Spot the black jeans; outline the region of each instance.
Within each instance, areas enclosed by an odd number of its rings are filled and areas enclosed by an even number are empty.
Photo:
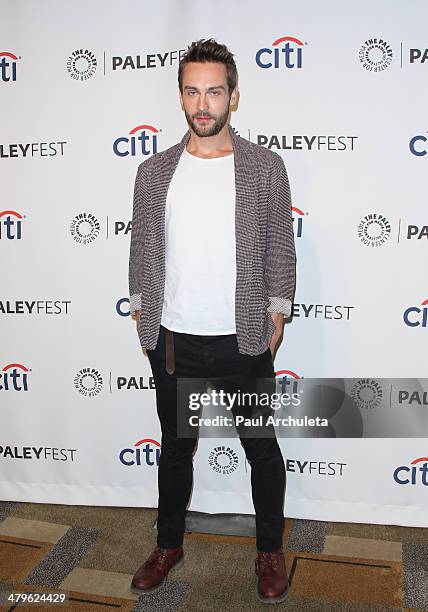
[[[236,334],[211,336],[203,336],[174,332],[175,372],[169,375],[165,369],[165,329],[161,324],[157,345],[154,350],[147,350],[156,387],[157,412],[159,417],[162,435],[158,475],[158,490],[159,494],[157,528],[157,545],[163,548],[175,548],[181,546],[183,542],[186,509],[190,499],[193,480],[193,453],[197,439],[177,436],[177,377],[194,377],[203,378],[227,376],[241,380],[243,375],[252,378],[275,378],[270,349],[260,355],[253,356],[239,353]],[[286,479],[284,462],[275,434],[270,437],[253,438],[242,436],[238,428],[238,433],[251,469],[252,496],[256,517],[256,545],[258,550],[268,552],[277,551],[282,545],[284,520],[283,509]]]

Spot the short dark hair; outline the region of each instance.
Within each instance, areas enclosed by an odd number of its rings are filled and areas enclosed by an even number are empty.
[[[182,86],[183,72],[185,65],[190,62],[217,62],[225,64],[227,73],[227,82],[229,89],[229,96],[236,86],[238,78],[237,68],[234,60],[234,56],[226,46],[217,42],[212,38],[208,39],[201,39],[191,43],[179,62],[178,75],[179,90],[183,92]]]

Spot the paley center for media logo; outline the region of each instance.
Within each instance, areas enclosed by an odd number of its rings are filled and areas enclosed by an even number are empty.
[[[363,244],[370,247],[377,247],[385,243],[391,235],[391,226],[389,220],[383,215],[379,213],[369,213],[361,220],[358,226],[358,236]]]
[[[133,156],[141,155],[146,156],[154,154],[158,152],[158,135],[162,130],[148,124],[141,124],[130,130],[129,135],[116,138],[113,143],[113,150],[114,154],[120,157]]]
[[[99,236],[101,227],[99,220],[91,213],[87,212],[83,212],[77,214],[72,220],[69,227],[70,234],[77,243],[82,244],[88,244],[94,241]]]
[[[87,49],[77,49],[70,55],[67,61],[67,70],[71,78],[77,81],[85,81],[92,77],[95,73],[97,68],[98,62],[93,52]]]
[[[109,71],[114,72],[129,70],[154,69],[158,69],[175,67],[187,49],[179,49],[168,51],[154,52],[150,52],[143,54],[132,55],[112,54],[106,51],[99,54],[100,60],[98,60],[97,55],[90,49],[81,48],[73,51],[67,59],[66,68],[71,78],[78,82],[88,81],[96,72],[100,64],[100,70],[105,77]]]
[[[361,46],[358,54],[360,63],[367,71],[374,72],[380,72],[386,69],[391,65],[393,57],[393,51],[389,43],[381,38],[369,38]]]
[[[217,445],[209,454],[208,459],[208,463],[215,472],[222,475],[228,475],[232,473],[237,469],[239,462],[239,458],[237,452],[232,448],[226,445]]]
[[[70,234],[75,242],[82,245],[86,245],[95,241],[101,234],[101,222],[99,217],[88,211],[84,211],[75,215],[71,221],[69,227]],[[106,241],[113,237],[127,236],[131,231],[132,227],[132,220],[119,220],[115,219],[111,220],[107,216],[102,220],[106,230],[103,233]],[[0,219],[0,232],[1,230],[1,217]]]
[[[413,460],[407,465],[398,466],[393,473],[393,478],[396,483],[400,485],[421,485],[428,486],[428,457],[421,457]]]
[[[377,408],[381,404],[383,396],[383,389],[381,384],[376,379],[360,379],[351,387],[350,395],[355,404],[361,409],[369,410]]]
[[[103,385],[103,377],[97,369],[89,367],[84,367],[74,376],[74,386],[80,394],[86,397],[93,397],[101,392]]]
[[[0,372],[0,392],[15,392],[28,391],[28,373],[32,371],[31,369],[20,363],[9,363],[2,368]]]
[[[12,210],[5,210],[0,212],[0,240],[22,240],[22,220],[27,217],[16,211]]]
[[[381,72],[388,68],[392,64],[394,53],[390,43],[381,38],[369,38],[361,46],[358,54],[360,63],[367,71],[374,72]],[[400,42],[400,68],[402,69],[408,66],[419,66],[428,63],[428,48],[424,47],[418,47],[406,43]]]
[[[283,36],[274,40],[270,47],[265,47],[260,49],[256,52],[255,59],[257,66],[264,69],[268,69],[272,68],[277,69],[281,68],[289,70],[296,69],[301,69],[303,65],[303,47],[308,44],[293,36]]]
[[[129,467],[134,466],[149,466],[147,467],[159,466],[161,450],[161,445],[157,440],[150,438],[139,439],[132,447],[127,447],[121,450],[119,454],[119,459],[122,464]]]
[[[359,222],[357,230],[358,236],[361,241],[365,246],[372,247],[378,247],[386,243],[392,235],[392,226],[390,220],[380,213],[369,213]],[[403,240],[428,240],[428,225],[422,225],[414,223],[407,223],[406,230],[402,230],[402,221],[401,217],[398,221],[396,233],[396,242],[397,246]]]
[[[407,307],[404,311],[403,316],[403,320],[406,325],[410,327],[417,328],[428,328],[428,299],[424,299],[420,305],[414,305]]]
[[[74,377],[74,386],[79,393],[84,396],[90,398],[95,397],[104,390],[104,378],[106,381],[106,387],[108,387],[110,393],[130,391],[151,391],[155,390],[155,382],[153,376],[132,376],[120,374],[115,374],[111,371],[103,377],[101,373],[98,369],[90,367],[86,367],[79,370]]]
[[[4,51],[0,53],[0,82],[6,83],[7,82],[15,82],[17,79],[17,61],[22,58],[11,52]]]

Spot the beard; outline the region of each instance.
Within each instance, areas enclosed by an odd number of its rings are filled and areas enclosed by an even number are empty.
[[[227,122],[229,114],[230,102],[229,102],[224,112],[220,115],[216,117],[206,113],[198,113],[192,116],[185,111],[186,121],[198,137],[208,137],[217,135]],[[215,120],[206,125],[201,125],[196,121],[196,117],[209,117]]]

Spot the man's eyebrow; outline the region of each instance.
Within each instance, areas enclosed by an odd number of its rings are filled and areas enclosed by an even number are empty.
[[[208,91],[219,89],[225,90],[225,88],[223,85],[219,85],[217,86],[213,86],[208,88]],[[198,91],[198,87],[189,85],[184,87],[184,90],[189,90],[189,89]]]

